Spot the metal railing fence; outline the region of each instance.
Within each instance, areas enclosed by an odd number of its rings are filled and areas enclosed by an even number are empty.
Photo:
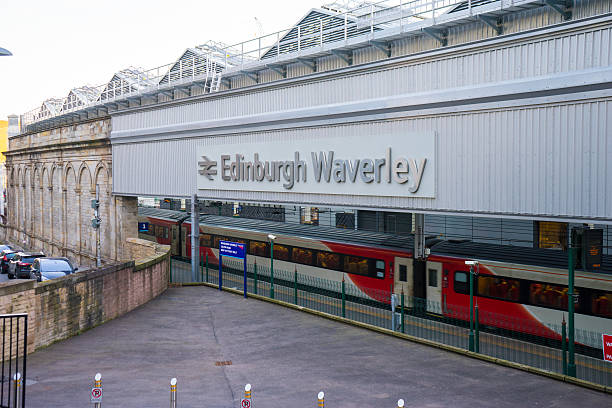
[[[162,90],[173,88],[182,84],[200,83],[209,92],[218,91],[222,75],[253,71],[264,69],[271,64],[278,64],[309,55],[316,55],[322,51],[345,47],[354,38],[356,44],[409,32],[418,33],[437,24],[470,18],[482,13],[499,12],[530,3],[537,4],[537,0],[501,0],[484,4],[476,1],[452,0],[382,0],[363,4],[351,10],[336,10],[329,8],[319,18],[306,20],[301,24],[269,34],[230,45],[210,42],[201,46],[207,52],[147,70],[131,68],[118,72],[115,79],[107,84],[88,88],[96,96],[89,101],[63,99],[58,100],[63,108],[51,111],[43,105],[23,114],[20,119],[21,132],[25,132],[30,124],[90,108],[149,94],[154,94]],[[455,7],[454,13],[447,13]]]
[[[28,334],[28,314],[5,314],[0,316],[2,336],[2,354],[0,392],[0,408],[21,408],[25,407],[27,354]]]
[[[364,323],[397,331],[416,337],[451,346],[468,349],[469,307],[454,305],[444,305],[438,302],[400,295],[395,299],[396,309],[391,311],[391,291],[367,289],[367,297],[361,290],[347,282],[339,282],[302,274],[298,270],[290,271],[275,268],[272,274],[268,265],[247,264],[247,293],[271,297],[272,280],[274,287],[274,299],[318,311]],[[479,330],[478,335],[479,353],[557,373],[564,374],[562,342],[549,338],[551,329],[561,333],[561,322],[557,325],[550,325],[548,329],[536,326],[528,320],[482,311],[478,315]],[[577,354],[576,353],[577,378],[612,387],[612,364],[601,359],[601,333],[584,330],[576,330]],[[223,260],[222,273],[222,284],[224,288],[231,288],[242,291],[243,285],[243,262],[229,258]],[[219,269],[217,264],[203,256],[199,274],[195,281],[218,285],[219,279]],[[192,283],[190,264],[180,260],[172,259],[171,281],[178,283]]]

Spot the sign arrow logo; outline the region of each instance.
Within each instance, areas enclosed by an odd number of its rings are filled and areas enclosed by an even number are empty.
[[[209,180],[213,180],[212,176],[217,174],[217,170],[214,168],[218,165],[216,161],[212,161],[205,155],[201,157],[205,160],[199,161],[198,164],[200,168],[199,170],[199,174],[202,175],[206,176]]]

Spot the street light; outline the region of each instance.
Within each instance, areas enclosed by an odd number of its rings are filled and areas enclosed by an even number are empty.
[[[470,299],[470,320],[469,343],[469,351],[475,352],[474,330],[474,326],[473,303],[473,294],[474,290],[473,285],[474,267],[479,265],[478,261],[465,261],[465,264],[470,267],[469,277]]]
[[[272,234],[268,234],[268,240],[269,238],[271,244],[270,249],[271,250],[270,255],[270,298],[274,300],[274,282],[273,261],[273,255],[274,241],[276,238],[276,236]]]

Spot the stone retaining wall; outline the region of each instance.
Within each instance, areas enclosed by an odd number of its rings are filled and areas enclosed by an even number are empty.
[[[114,264],[97,269],[84,270],[65,277],[40,283],[30,280],[15,280],[0,285],[0,314],[22,313],[28,313],[28,352],[32,352],[39,348],[78,334],[93,327],[122,315],[147,302],[165,291],[167,287],[170,267],[169,247],[137,239],[131,239],[126,246],[134,253],[145,253],[145,257],[134,261]]]

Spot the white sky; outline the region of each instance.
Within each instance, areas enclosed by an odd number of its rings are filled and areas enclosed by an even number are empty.
[[[212,40],[233,44],[253,38],[260,34],[255,17],[261,22],[264,35],[292,26],[311,8],[330,2],[330,0],[264,0],[258,1],[164,0],[0,0],[0,46],[12,52],[13,56],[0,58],[0,119],[4,119],[10,114],[21,114],[38,107],[46,98],[64,98],[72,88],[85,85],[102,85],[109,81],[114,73],[130,66],[148,69],[176,61],[185,49]]]

